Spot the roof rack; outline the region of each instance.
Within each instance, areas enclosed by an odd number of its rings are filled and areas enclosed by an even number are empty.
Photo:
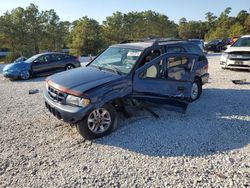
[[[174,38],[156,38],[152,39],[146,40],[149,41],[153,42],[153,45],[160,45],[161,43],[175,41],[183,41],[185,40]]]
[[[155,37],[150,36],[142,39],[138,39],[130,40],[132,39],[121,41],[120,44],[123,44],[133,42],[152,42],[154,46],[155,45],[160,45],[161,43],[175,41],[185,41],[185,40],[174,38],[169,38]]]
[[[136,39],[130,39],[122,41],[119,43],[122,44],[134,42],[144,42],[144,40]]]

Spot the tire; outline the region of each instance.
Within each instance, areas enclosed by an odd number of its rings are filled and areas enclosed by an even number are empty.
[[[75,67],[75,66],[71,64],[67,64],[69,65],[66,65],[64,69],[67,71],[68,70],[76,68]]]
[[[201,94],[202,94],[202,85],[201,81],[197,78],[196,78],[193,83],[192,86],[190,100],[191,102],[195,101],[199,99]]]
[[[31,76],[29,71],[27,70],[25,70],[20,73],[20,77],[22,80],[26,80],[30,78],[30,76]]]
[[[115,129],[117,121],[117,114],[115,108],[111,105],[105,105],[99,108],[93,109],[84,117],[84,119],[77,124],[77,129],[81,136],[88,140],[90,140],[98,138],[105,136],[109,134]],[[106,121],[103,126],[103,123],[105,117]]]

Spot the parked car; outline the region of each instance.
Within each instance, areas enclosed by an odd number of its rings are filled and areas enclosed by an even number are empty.
[[[79,61],[80,61],[82,66],[84,66],[88,64],[90,62],[96,57],[94,56],[90,56],[92,55],[88,56],[81,56],[79,57]]]
[[[46,52],[48,53],[44,53],[35,55],[24,61],[21,61],[15,62],[5,66],[3,70],[3,75],[8,78],[15,79],[20,79],[18,78],[25,80],[35,76],[41,76],[50,74],[65,70],[74,69],[72,68],[80,67],[80,63],[75,56],[66,55],[62,53]]]
[[[223,53],[220,60],[220,64],[223,69],[245,69],[250,70],[250,35],[247,35],[240,37],[238,40]]]
[[[201,49],[203,52],[204,50],[204,41],[200,39],[189,39],[189,41],[193,43],[198,45]]]
[[[207,44],[206,43],[204,48],[206,51],[221,52],[223,49],[224,51],[227,47],[227,44],[228,46],[231,42],[231,39],[227,38],[223,39],[219,39],[213,40],[209,42]]]
[[[80,68],[57,74],[48,77],[46,84],[47,89],[44,95],[46,108],[59,119],[72,124],[76,124],[80,134],[87,139],[93,139],[101,137],[108,134],[116,127],[117,117],[117,110],[126,108],[129,105],[141,103],[148,101],[161,104],[167,104],[185,111],[189,103],[198,99],[202,92],[202,85],[208,81],[208,60],[200,48],[192,43],[187,41],[163,39],[132,43],[124,43],[111,46],[104,51],[85,67]]]

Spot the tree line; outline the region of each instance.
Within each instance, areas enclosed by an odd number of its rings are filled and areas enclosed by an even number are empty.
[[[250,33],[250,15],[248,11],[242,10],[234,17],[229,16],[232,8],[226,8],[218,17],[211,12],[205,13],[205,21],[188,21],[184,18],[180,18],[178,25],[172,21],[165,15],[153,11],[131,12],[124,14],[120,12],[115,12],[110,16],[101,24],[95,20],[87,17],[83,17],[78,20],[71,22],[65,21],[61,21],[58,15],[53,9],[44,11],[40,11],[37,5],[31,4],[25,8],[19,7],[5,13],[0,18],[0,48],[7,48],[12,52],[10,59],[20,56],[29,56],[44,51],[59,51],[63,48],[69,47],[71,54],[78,55],[83,55],[96,54],[111,44],[118,43],[127,40],[139,40],[150,36],[161,37],[169,37],[186,39],[191,38],[198,38],[208,40],[236,36]]]

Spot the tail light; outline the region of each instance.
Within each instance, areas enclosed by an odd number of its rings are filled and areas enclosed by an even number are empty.
[[[204,68],[206,71],[207,73],[208,71],[208,64],[206,64]]]
[[[76,56],[76,60],[79,61],[80,61],[80,56]]]

